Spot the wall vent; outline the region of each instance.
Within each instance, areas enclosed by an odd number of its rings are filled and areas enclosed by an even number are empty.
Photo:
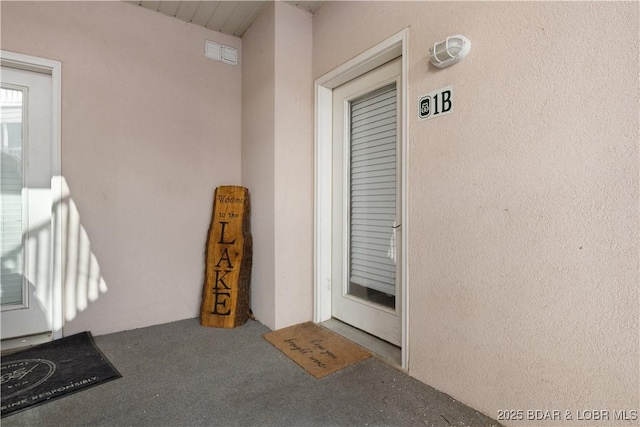
[[[228,46],[221,45],[212,41],[206,40],[205,43],[205,56],[210,59],[223,62],[232,65],[238,65],[238,52],[235,48]]]

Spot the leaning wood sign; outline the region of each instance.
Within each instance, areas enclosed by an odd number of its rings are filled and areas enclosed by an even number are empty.
[[[252,259],[252,240],[250,232],[250,205],[248,189],[238,186],[221,186],[216,189],[214,197],[213,214],[208,236],[206,252],[205,281],[203,291],[200,318],[201,326],[232,328],[243,325],[247,321],[249,313],[249,289]]]

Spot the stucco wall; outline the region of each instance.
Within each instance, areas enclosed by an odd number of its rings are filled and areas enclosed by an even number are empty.
[[[251,196],[252,210],[251,224],[253,239],[253,261],[251,285],[251,305],[257,319],[273,328],[275,323],[275,245],[274,200],[275,195],[274,168],[275,87],[274,83],[275,79],[275,8],[271,4],[260,15],[243,36],[242,107],[242,185],[248,188]]]
[[[576,420],[578,410],[640,410],[638,248],[638,99],[638,10],[638,3],[372,2],[334,2],[323,4],[314,16],[313,77],[317,78],[402,29],[409,27],[409,244],[409,374],[497,419],[499,410],[562,410],[562,419],[543,422],[528,420],[525,411],[522,421],[501,421],[509,425],[603,424]],[[472,41],[472,51],[463,62],[441,71],[429,65],[428,48],[435,42],[461,32]],[[454,114],[426,121],[418,121],[418,97],[452,83],[454,90]],[[565,421],[565,411],[572,411],[573,421]],[[612,417],[607,424],[621,424]]]
[[[312,134],[313,90],[311,70],[312,21],[309,13],[280,2],[275,2],[266,8],[243,36],[244,60],[242,88],[243,104],[242,130],[242,182],[251,192],[253,201],[252,230],[254,237],[254,267],[252,273],[252,307],[257,319],[274,330],[312,319],[313,184],[313,138]]]
[[[280,328],[311,320],[313,312],[312,299],[313,281],[313,182],[313,80],[311,76],[312,56],[312,16],[307,12],[280,2],[276,2],[275,29],[275,94],[275,227],[277,240],[275,245],[276,311],[275,327]]]
[[[198,316],[204,268],[204,246],[212,209],[213,190],[219,185],[240,183],[240,89],[241,69],[204,58],[204,42],[208,39],[241,49],[241,40],[201,28],[122,2],[2,2],[2,49],[62,61],[62,170],[106,286],[95,301],[81,300],[87,291],[75,288],[83,283],[81,278],[66,277],[65,282],[74,293],[66,292],[67,321],[64,330],[66,335],[86,330],[101,334]]]

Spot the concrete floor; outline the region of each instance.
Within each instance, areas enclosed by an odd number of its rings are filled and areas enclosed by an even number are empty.
[[[499,426],[497,422],[406,375],[383,361],[372,358],[319,380],[314,379],[260,336],[269,330],[262,324],[252,321],[237,329],[202,328],[196,318],[173,323],[96,337],[97,344],[124,377],[2,419],[3,426],[303,426]]]

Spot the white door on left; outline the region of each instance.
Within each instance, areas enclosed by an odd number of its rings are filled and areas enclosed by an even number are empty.
[[[2,224],[0,228],[1,270],[0,295],[2,311],[0,328],[2,340],[30,335],[47,334],[50,340],[53,327],[53,309],[54,293],[52,287],[53,267],[52,236],[52,191],[51,187],[53,171],[51,135],[52,123],[52,76],[46,74],[16,69],[3,66],[1,70],[0,109],[0,142],[1,154],[0,177],[0,210]]]

